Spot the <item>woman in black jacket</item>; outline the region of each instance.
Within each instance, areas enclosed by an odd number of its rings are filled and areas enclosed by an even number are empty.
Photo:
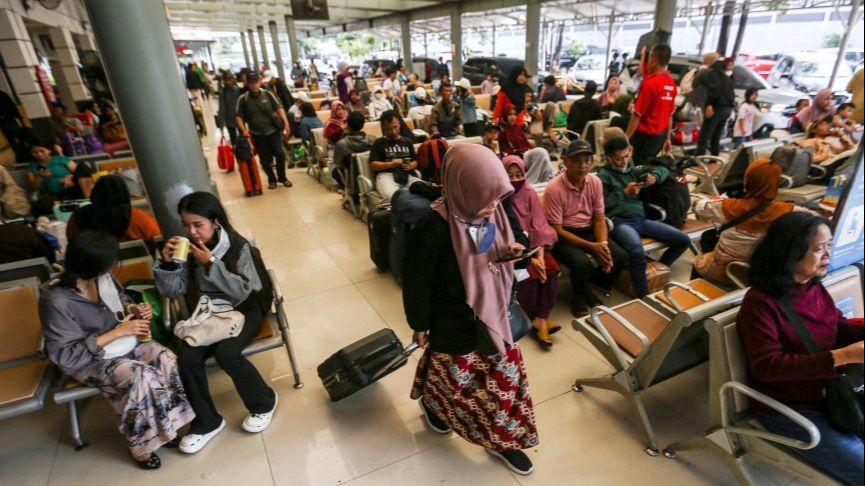
[[[509,469],[519,474],[529,474],[534,466],[521,450],[539,444],[533,408],[519,346],[513,341],[507,313],[514,279],[514,264],[496,261],[524,247],[516,244],[503,202],[514,190],[499,159],[485,146],[459,143],[448,150],[443,165],[443,197],[433,204],[434,211],[411,232],[404,264],[404,306],[409,324],[415,331],[413,340],[426,349],[418,367],[411,396],[420,402],[427,423],[435,432],[448,433],[452,430],[471,443],[479,445],[504,462]]]

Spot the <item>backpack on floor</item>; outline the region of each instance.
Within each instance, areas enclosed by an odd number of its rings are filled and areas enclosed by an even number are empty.
[[[681,227],[685,222],[691,203],[689,188],[685,177],[684,170],[693,164],[693,160],[685,157],[677,158],[670,156],[662,156],[650,160],[647,165],[656,166],[663,166],[669,170],[669,175],[664,182],[655,184],[640,191],[639,198],[643,203],[647,217],[652,219],[652,214],[658,212],[650,206],[662,207],[666,214],[663,222],[676,228]]]
[[[405,255],[408,238],[411,231],[430,211],[432,201],[426,197],[412,193],[407,188],[401,188],[393,195],[391,201],[391,225],[390,240],[388,249],[390,268],[397,281],[401,283],[402,279],[402,263]]]
[[[447,141],[443,138],[433,138],[422,143],[418,148],[417,153],[418,167],[421,172],[423,180],[430,181],[437,183],[441,183],[441,168],[444,156],[449,147]]]
[[[674,145],[683,145],[695,143],[699,137],[700,129],[698,124],[691,122],[679,122],[675,124],[671,134],[671,140]]]
[[[784,175],[792,179],[792,183],[787,188],[801,187],[807,183],[812,159],[812,152],[808,150],[791,145],[776,148],[771,155],[771,161],[781,166]]]

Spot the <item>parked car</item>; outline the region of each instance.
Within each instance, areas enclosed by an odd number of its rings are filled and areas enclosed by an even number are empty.
[[[809,97],[798,90],[787,88],[774,88],[755,71],[741,64],[735,64],[733,71],[733,75],[737,104],[742,102],[745,90],[752,87],[759,89],[757,102],[761,112],[754,118],[754,129],[758,131],[763,125],[770,124],[775,128],[786,128],[793,113],[797,100]],[[675,82],[679,84],[686,73],[701,66],[703,61],[698,57],[673,55],[671,59],[668,69]],[[623,85],[629,92],[636,93],[639,84],[633,79],[638,65],[638,60],[632,60],[619,76]],[[682,106],[686,101],[680,93],[676,100],[677,106]]]
[[[754,54],[741,52],[737,55],[736,62],[744,65],[744,66],[753,70],[759,75],[765,79],[767,79],[781,54]]]
[[[828,87],[834,91],[841,91],[845,90],[853,73],[851,66],[847,63],[841,63],[834,84],[829,87],[829,81],[837,56],[829,53],[807,52],[794,54],[785,54],[780,58],[767,79],[772,86],[779,87],[791,87],[809,93]]]
[[[603,86],[606,79],[607,74],[606,55],[584,55],[579,58],[571,69],[569,74],[571,78],[576,84],[583,85],[590,80],[595,81],[599,86]]]
[[[463,68],[463,76],[469,80],[472,85],[476,86],[480,84],[488,73],[493,75],[494,80],[506,78],[514,66],[523,66],[525,62],[521,59],[504,57],[472,57],[465,61]]]
[[[844,58],[854,71],[855,73],[855,67],[857,66],[865,60],[865,50],[862,49],[848,48],[845,52]],[[837,55],[839,48],[827,48],[821,49],[818,52],[831,55]]]
[[[382,63],[385,70],[396,67],[396,62],[392,60],[386,59],[369,59],[363,61],[359,75],[364,78],[369,78],[373,76],[378,68],[378,64]]]

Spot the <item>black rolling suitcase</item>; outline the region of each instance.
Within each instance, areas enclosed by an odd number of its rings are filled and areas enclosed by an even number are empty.
[[[390,205],[378,205],[371,209],[368,216],[368,223],[370,254],[371,259],[376,266],[379,272],[386,272],[389,268],[389,247],[391,227],[391,210]]]
[[[339,401],[357,392],[406,364],[409,356],[418,347],[415,342],[405,348],[391,329],[382,329],[336,352],[318,367],[318,374],[332,401]]]

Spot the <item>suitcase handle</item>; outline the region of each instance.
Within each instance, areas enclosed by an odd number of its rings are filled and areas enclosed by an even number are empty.
[[[383,367],[372,376],[372,381],[376,381],[380,377],[393,369],[400,363],[407,359],[415,350],[419,348],[419,344],[412,342],[409,346],[404,349],[404,351],[395,357]]]

